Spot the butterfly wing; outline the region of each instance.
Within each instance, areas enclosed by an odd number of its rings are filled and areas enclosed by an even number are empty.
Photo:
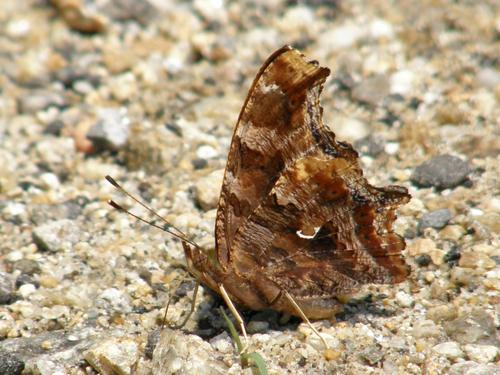
[[[233,135],[218,206],[215,231],[218,259],[223,269],[230,262],[235,237],[238,230],[269,193],[285,167],[308,149],[310,140],[303,137],[306,129],[293,116],[293,107],[307,99],[299,96],[297,88],[321,84],[329,74],[329,70],[314,63],[305,64],[301,55],[291,47],[285,46],[274,53],[264,64],[255,78],[239,116]],[[300,90],[302,95],[307,90]],[[299,113],[300,118],[306,114]]]
[[[251,88],[240,115],[233,137],[220,198],[216,226],[217,256],[222,268],[231,267],[233,272],[251,281],[271,305],[284,289],[299,300],[316,300],[350,292],[360,284],[372,282],[389,283],[403,281],[409,272],[400,253],[405,248],[404,240],[392,231],[396,208],[411,199],[405,188],[395,186],[382,188],[371,186],[363,176],[356,153],[349,144],[335,141],[335,134],[323,125],[319,97],[329,70],[318,66],[316,62],[307,62],[299,52],[285,46],[273,54],[262,67]]]

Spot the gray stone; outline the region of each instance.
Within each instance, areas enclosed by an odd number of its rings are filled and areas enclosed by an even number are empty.
[[[30,276],[40,272],[40,265],[35,260],[29,259],[22,259],[17,261],[12,264],[12,269],[18,270],[24,275]]]
[[[442,189],[453,188],[467,181],[469,173],[473,170],[468,163],[455,156],[446,154],[437,156],[426,162],[416,167],[410,179],[415,184],[422,187],[434,187],[438,189]]]
[[[105,7],[103,7],[103,12],[105,12],[107,16],[117,20],[135,20],[145,25],[157,15],[157,9],[149,0],[112,0],[107,2]]]
[[[20,97],[18,101],[19,111],[22,113],[34,113],[45,109],[52,106],[58,107],[62,107],[66,105],[66,102],[63,96],[59,93],[53,91],[45,90],[35,90],[28,93]]]
[[[15,299],[14,284],[12,278],[9,274],[2,272],[0,272],[0,305],[8,304],[12,303]]]
[[[384,152],[385,147],[386,143],[384,139],[373,135],[369,135],[357,141],[354,144],[355,149],[359,152],[363,154],[369,155],[373,157],[377,156]]]
[[[77,243],[81,241],[84,235],[74,221],[65,219],[54,221],[34,228],[32,235],[34,243],[42,250],[51,252],[68,251]]]
[[[380,347],[375,345],[370,346],[364,349],[359,353],[360,357],[370,365],[372,366],[375,365],[381,361],[384,355],[384,354]]]
[[[97,113],[98,119],[95,125],[91,127],[85,136],[99,149],[107,149],[115,151],[121,148],[127,144],[130,131],[129,127],[130,121],[126,114],[126,111],[119,108],[101,108]]]
[[[15,354],[7,352],[0,351],[0,374],[11,375],[16,375],[21,374],[25,367],[25,363],[19,358]]]
[[[446,209],[442,209],[426,213],[423,215],[418,224],[418,230],[421,234],[426,228],[440,229],[447,225],[452,218],[452,214],[449,210],[445,208]]]
[[[496,329],[494,320],[487,312],[480,308],[475,308],[470,312],[460,316],[453,320],[444,323],[443,325],[447,334],[454,340],[462,344],[469,344],[473,343],[493,345],[498,345],[500,344],[496,337]]]
[[[366,79],[355,87],[352,92],[353,99],[365,103],[372,105],[376,105],[380,102],[389,94],[390,86],[389,80],[387,76],[383,75],[376,75]]]

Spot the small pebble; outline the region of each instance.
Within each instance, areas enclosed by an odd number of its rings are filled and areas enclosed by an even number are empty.
[[[367,104],[372,105],[376,105],[386,97],[389,93],[390,86],[388,78],[384,75],[377,75],[366,79],[355,87],[352,91],[352,95],[354,99]]]
[[[126,114],[126,111],[122,109],[112,108],[102,108],[98,110],[98,118],[97,123],[88,130],[86,137],[99,149],[107,149],[115,151],[125,146],[128,141],[130,131],[129,129],[130,121]]]
[[[14,290],[14,283],[12,279],[12,276],[6,273],[0,271],[0,305],[10,304],[10,303],[14,301],[15,297]]]
[[[441,229],[448,224],[452,217],[451,212],[447,209],[442,209],[424,214],[420,220],[418,224],[418,230],[421,234],[427,228]]]
[[[423,321],[418,321],[414,323],[412,332],[412,336],[416,338],[436,337],[440,335],[440,331],[438,326],[431,320],[421,320]]]
[[[26,299],[31,295],[36,292],[36,286],[32,284],[23,284],[25,285],[21,285],[18,289],[19,294],[25,299]]]
[[[81,241],[84,235],[72,220],[63,219],[61,220],[53,221],[34,228],[32,234],[34,243],[43,251],[53,252],[66,251],[70,251],[75,244]]]
[[[248,333],[262,333],[266,332],[269,328],[269,323],[265,321],[251,320],[247,325],[247,329]]]
[[[194,187],[195,197],[200,206],[206,211],[217,207],[218,202],[224,173],[224,170],[220,169],[215,171],[204,177],[197,180]]]
[[[458,264],[462,267],[476,269],[492,269],[496,267],[496,262],[492,259],[486,254],[480,252],[470,251],[462,252]]]
[[[455,342],[451,341],[447,342],[445,342],[434,346],[433,349],[435,352],[441,355],[445,356],[450,359],[455,360],[459,358],[463,358],[464,353],[461,349],[459,344]]]
[[[488,345],[469,344],[464,346],[464,349],[469,359],[473,360],[480,363],[487,363],[495,361],[496,358],[500,353],[498,346]]]
[[[408,294],[402,291],[398,291],[395,296],[396,300],[397,303],[402,307],[410,307],[413,305],[414,301],[411,295]]]
[[[435,157],[428,161],[416,167],[411,177],[411,181],[418,186],[425,187],[434,187],[438,189],[442,189],[453,188],[465,182],[472,169],[469,164],[456,156],[448,155],[441,155]]]

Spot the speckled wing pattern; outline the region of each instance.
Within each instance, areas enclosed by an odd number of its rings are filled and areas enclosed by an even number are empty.
[[[297,315],[296,311],[283,296],[284,290],[290,294],[309,317],[318,318],[332,315],[333,297],[351,292],[364,283],[398,283],[406,278],[408,270],[400,252],[405,248],[404,240],[392,231],[396,208],[410,199],[406,189],[398,186],[378,188],[370,185],[363,176],[356,151],[349,144],[335,141],[335,135],[323,125],[319,97],[330,70],[308,61],[298,51],[286,46],[275,52],[265,63],[254,80],[239,117],[233,136],[220,197],[215,227],[217,268],[201,266],[210,283],[221,282],[235,299],[253,309],[271,308]]]

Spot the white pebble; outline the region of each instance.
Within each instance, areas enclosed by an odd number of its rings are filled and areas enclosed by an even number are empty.
[[[60,187],[60,182],[58,176],[53,173],[48,172],[41,175],[40,176],[40,181],[45,189],[54,190],[55,190]]]
[[[396,293],[396,300],[399,306],[400,305],[402,307],[410,307],[413,305],[414,301],[411,295],[408,294],[402,291],[400,291]]]
[[[8,23],[7,26],[6,31],[9,36],[15,38],[21,38],[27,35],[29,32],[31,28],[31,24],[29,20],[25,19],[16,19],[18,20],[13,20]]]
[[[217,156],[218,154],[217,150],[213,147],[209,145],[203,145],[199,147],[198,148],[196,152],[196,156],[201,159],[209,159]]]
[[[458,343],[451,341],[449,342],[445,342],[437,345],[433,347],[433,350],[437,353],[441,355],[445,356],[450,359],[462,358],[463,357],[463,353]]]
[[[464,347],[466,353],[469,359],[482,363],[486,363],[493,362],[499,353],[499,349],[495,346],[491,345],[487,345],[469,344]]]
[[[21,286],[20,286],[18,290],[20,294],[23,298],[27,298],[28,297],[36,291],[36,287],[32,284],[25,284]]]

